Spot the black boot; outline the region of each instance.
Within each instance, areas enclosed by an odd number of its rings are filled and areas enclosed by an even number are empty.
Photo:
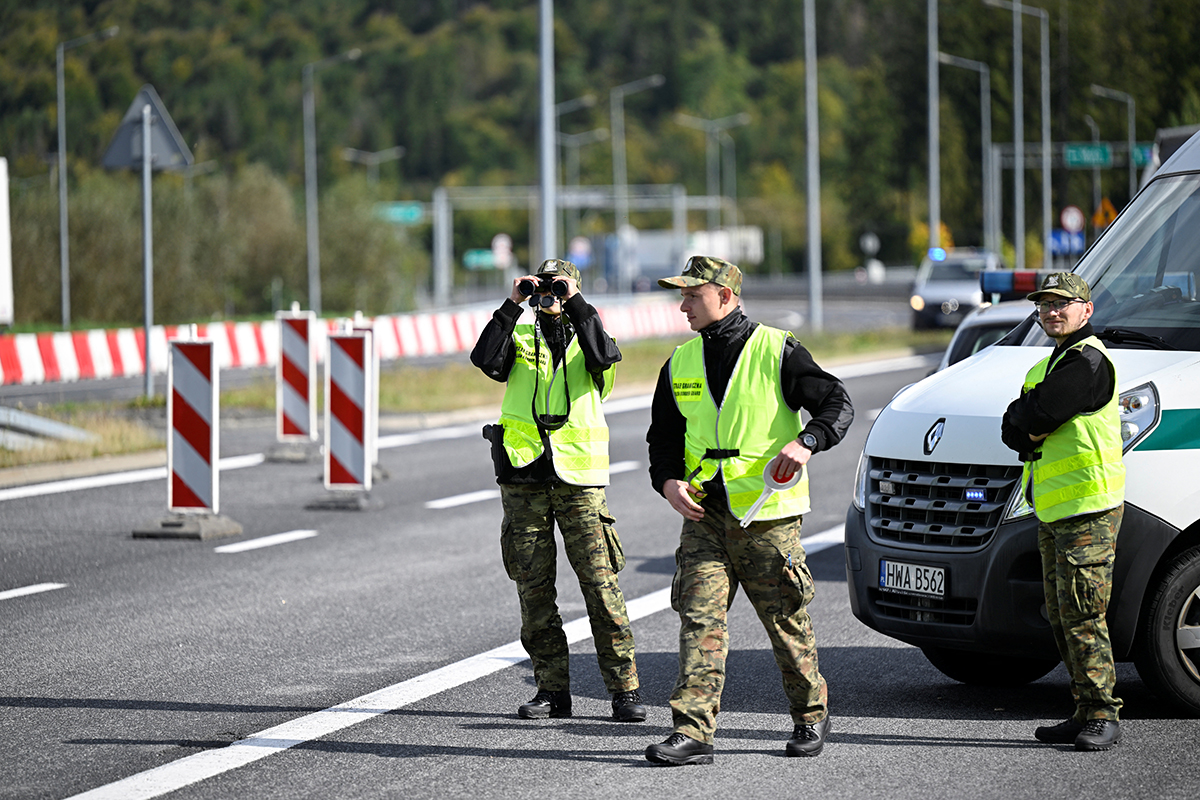
[[[524,719],[563,718],[572,717],[572,700],[569,690],[552,691],[539,689],[534,698],[527,703],[520,706],[518,710],[518,716]]]
[[[811,757],[819,755],[822,751],[827,736],[831,728],[831,718],[827,717],[816,724],[799,724],[795,726],[793,735],[786,745],[786,755],[794,757]]]
[[[1085,726],[1073,718],[1069,718],[1063,722],[1053,726],[1038,726],[1035,731],[1035,738],[1041,742],[1051,744],[1072,744]]]
[[[675,766],[697,764],[713,764],[713,746],[693,739],[681,733],[675,732],[662,743],[651,745],[645,750],[645,756],[650,762]]]
[[[1120,740],[1120,729],[1119,724],[1116,720],[1098,719],[1090,719],[1084,724],[1082,729],[1074,741],[1075,749],[1081,751],[1106,751],[1118,744]]]
[[[612,694],[612,718],[617,721],[628,722],[643,722],[647,716],[647,710],[637,689],[628,691],[619,692]]]

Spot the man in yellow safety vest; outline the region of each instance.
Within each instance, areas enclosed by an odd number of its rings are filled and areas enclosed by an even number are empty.
[[[578,579],[588,613],[600,669],[611,697],[612,719],[623,722],[644,722],[648,711],[640,698],[632,629],[616,574],[626,563],[604,492],[609,480],[608,429],[600,404],[610,395],[620,350],[604,329],[599,313],[580,295],[578,268],[568,260],[544,260],[536,274],[514,279],[510,294],[482,331],[470,361],[492,379],[506,383],[498,424],[486,426],[504,513],[500,541],[504,568],[517,587],[521,611],[521,642],[531,659],[538,692],[517,710],[522,719],[572,717],[568,644],[557,604],[555,523],[562,534],[565,553]],[[533,324],[518,324],[524,298],[535,311]]]
[[[1040,325],[1055,344],[1052,353],[1029,369],[1019,398],[1011,403],[1002,420],[1001,438],[1024,462],[1022,486],[1037,516],[1047,610],[1057,647],[1069,672],[1076,709],[1072,717],[1057,725],[1037,727],[1034,737],[1045,743],[1073,744],[1077,750],[1108,750],[1120,741],[1119,710],[1123,702],[1114,696],[1115,670],[1106,618],[1111,591],[1116,540],[1124,511],[1124,479],[1116,371],[1113,362],[1089,322],[1093,310],[1088,283],[1073,273],[1050,273],[1028,298],[1036,303]]]
[[[830,729],[825,679],[819,673],[814,633],[807,608],[815,589],[800,538],[801,516],[809,510],[807,464],[812,455],[838,444],[853,420],[853,408],[842,382],[822,369],[789,332],[750,322],[739,307],[742,278],[739,267],[710,256],[693,256],[680,276],[659,280],[661,287],[681,289],[681,310],[699,336],[678,347],[661,371],[652,404],[652,421],[647,435],[652,485],[684,519],[672,590],[672,605],[681,617],[679,673],[670,701],[674,731],[664,742],[648,746],[645,755],[653,764],[712,764],[716,721],[724,681],[728,639],[726,613],[740,584],[768,632],[782,677],[794,729],[785,749],[788,756],[816,756],[821,752]],[[768,493],[764,471],[768,471],[780,490]],[[806,425],[800,418],[801,408],[812,416]]]

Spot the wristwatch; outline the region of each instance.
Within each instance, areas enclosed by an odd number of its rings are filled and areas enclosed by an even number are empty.
[[[807,449],[813,452],[815,452],[818,442],[817,438],[812,433],[806,432],[801,434],[799,438],[800,443]]]

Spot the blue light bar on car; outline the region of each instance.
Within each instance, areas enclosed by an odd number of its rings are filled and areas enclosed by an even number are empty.
[[[945,249],[940,247],[936,247],[928,249],[928,255],[931,260],[936,262],[940,262],[945,260],[947,256],[947,253]]]

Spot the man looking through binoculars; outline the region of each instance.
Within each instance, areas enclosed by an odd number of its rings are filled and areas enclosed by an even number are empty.
[[[484,437],[489,440],[504,513],[501,532],[502,559],[507,574],[517,585],[522,618],[521,643],[531,658],[537,690],[533,699],[517,708],[519,718],[572,717],[568,645],[557,606],[555,522],[562,534],[566,555],[578,579],[588,613],[602,676],[611,697],[613,720],[641,723],[648,713],[639,696],[633,636],[616,573],[624,566],[623,552],[607,505],[604,487],[609,483],[608,430],[600,404],[611,392],[620,350],[604,329],[598,313],[578,292],[579,271],[570,261],[545,260],[535,274],[514,279],[511,293],[485,326],[471,355],[471,362],[492,379],[507,384],[498,423],[484,427]],[[533,324],[517,325],[525,298],[535,311]]]

